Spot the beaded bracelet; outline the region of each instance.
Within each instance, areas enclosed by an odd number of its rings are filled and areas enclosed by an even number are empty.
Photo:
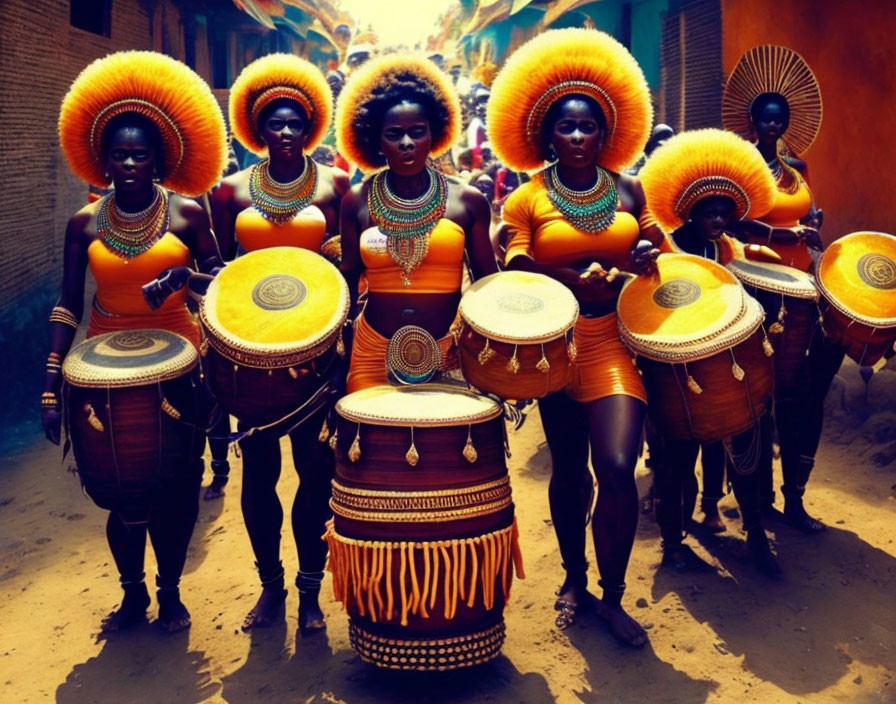
[[[57,396],[54,392],[44,392],[41,397],[41,406],[45,408],[54,408],[59,406],[59,400]]]
[[[76,329],[78,328],[79,322],[75,315],[69,310],[61,306],[57,306],[52,309],[49,319],[49,323],[60,323]]]
[[[48,356],[46,364],[46,369],[47,373],[58,374],[61,372],[61,362],[62,358],[59,353],[51,352]]]

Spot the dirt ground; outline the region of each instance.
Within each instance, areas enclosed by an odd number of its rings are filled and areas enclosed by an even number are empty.
[[[867,391],[854,364],[846,364],[829,398],[829,423],[807,500],[809,511],[827,521],[830,529],[820,537],[807,537],[779,525],[768,526],[786,575],[777,583],[759,576],[746,560],[732,496],[724,499],[729,529],[721,540],[688,538],[701,554],[719,564],[718,573],[683,576],[659,570],[659,533],[651,515],[642,516],[628,577],[627,607],[649,628],[650,644],[640,652],[621,648],[594,618],[584,617],[566,633],[554,629],[553,594],[562,576],[547,507],[548,456],[536,414],[512,437],[510,467],[528,579],[516,582],[507,612],[507,641],[501,656],[490,664],[453,674],[413,675],[384,672],[360,661],[349,647],[345,617],[325,584],[328,633],[302,639],[296,631],[296,589],[290,589],[285,623],[247,636],[237,628],[257,595],[251,552],[239,511],[239,460],[233,460],[233,478],[224,501],[203,503],[181,590],[194,618],[191,630],[168,637],[151,624],[103,639],[96,637],[100,620],[118,600],[120,592],[103,531],[105,515],[82,494],[77,480],[60,462],[60,451],[37,438],[15,456],[5,458],[0,474],[0,695],[2,702],[244,702],[265,701],[367,704],[374,702],[675,702],[896,702],[896,370],[891,366],[873,377]],[[284,527],[284,555],[288,575],[297,569],[289,527]],[[296,475],[286,467],[280,488],[284,500],[295,492]],[[640,488],[645,491],[650,481],[641,469]],[[150,551],[146,573],[155,571]]]

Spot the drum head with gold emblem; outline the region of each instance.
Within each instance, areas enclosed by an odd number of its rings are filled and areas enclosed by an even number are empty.
[[[746,260],[734,259],[725,266],[744,284],[763,290],[805,300],[815,300],[819,297],[813,276],[793,267],[775,263]]]
[[[459,306],[459,312],[464,321],[478,333],[493,340],[509,343],[536,344],[552,340],[562,335],[574,325],[579,311],[577,302],[569,289],[557,281],[541,274],[518,271],[506,271],[487,276],[475,282],[465,291]]]
[[[375,386],[349,394],[337,402],[336,409],[340,416],[351,421],[376,425],[402,427],[437,427],[474,424],[489,421],[503,414],[500,405],[491,399],[463,388],[442,384],[420,384],[413,386]]]
[[[710,260],[687,254],[661,254],[657,261],[657,273],[649,276],[639,276],[629,281],[621,291],[617,308],[620,333],[623,339],[636,353],[657,361],[670,362],[692,361],[711,356],[744,340],[758,328],[764,318],[761,306],[745,292],[738,279],[724,267]]]
[[[321,256],[308,250],[292,247],[273,247],[248,253],[231,262],[216,276],[200,306],[200,317],[211,344],[226,357],[251,366],[289,366],[316,357],[334,342],[348,314],[349,296],[347,284],[338,270]]]
[[[102,334],[86,340],[72,349],[66,357],[62,366],[62,374],[66,381],[75,386],[104,388],[137,386],[161,382],[179,377],[193,369],[198,364],[198,353],[190,341],[175,333],[154,329],[138,329]]]
[[[834,308],[853,320],[875,327],[896,327],[896,236],[876,232],[858,232],[847,235],[832,243],[823,253],[817,267],[817,280],[822,294]]]

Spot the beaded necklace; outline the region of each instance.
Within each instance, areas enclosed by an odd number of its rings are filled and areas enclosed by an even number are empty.
[[[614,222],[618,205],[618,194],[612,178],[603,168],[596,167],[597,177],[595,186],[583,191],[570,189],[562,183],[557,172],[557,167],[555,163],[545,170],[545,182],[549,199],[565,218],[578,230],[589,233],[597,233],[607,229]]]
[[[427,166],[430,183],[426,191],[419,197],[407,200],[399,197],[389,188],[386,169],[373,175],[368,192],[368,210],[380,229],[387,237],[387,250],[394,261],[402,270],[402,281],[405,286],[411,286],[410,276],[419,266],[427,254],[430,234],[446,211],[448,185],[444,175]]]
[[[766,162],[776,182],[777,187],[781,191],[791,195],[795,194],[800,189],[800,178],[798,172],[781,158],[777,156],[770,161]]]
[[[287,183],[278,182],[269,174],[269,160],[265,159],[254,166],[250,176],[249,187],[252,204],[266,220],[278,225],[288,221],[312,202],[317,187],[318,175],[317,164],[304,155],[304,169],[297,179]]]
[[[148,207],[136,213],[123,212],[115,202],[114,192],[104,197],[100,204],[97,216],[97,229],[100,239],[109,250],[124,259],[129,260],[148,250],[168,228],[169,218],[168,195],[166,190],[155,184],[155,196]]]

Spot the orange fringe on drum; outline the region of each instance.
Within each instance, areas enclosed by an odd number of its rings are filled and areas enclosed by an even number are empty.
[[[397,621],[403,626],[408,625],[409,615],[428,619],[440,596],[445,620],[454,618],[459,601],[471,609],[478,600],[486,610],[494,608],[496,584],[500,585],[505,600],[509,598],[513,573],[519,578],[525,578],[516,522],[504,529],[471,538],[420,542],[369,541],[346,538],[335,532],[332,519],[323,538],[328,542],[330,554],[328,568],[333,577],[334,598],[342,603],[347,610],[356,609],[360,616],[367,616],[374,622]]]
[[[389,383],[386,365],[386,356],[389,340],[376,331],[366,320],[362,314],[356,319],[349,372],[347,378],[347,392],[350,393],[370,387]],[[441,371],[449,371],[460,367],[453,335],[450,333],[437,340],[443,356]]]
[[[184,306],[168,311],[162,311],[141,315],[108,315],[94,306],[91,310],[89,325],[87,333],[88,338],[100,334],[125,330],[146,329],[161,329],[186,337],[198,351],[200,347],[200,335],[198,325],[189,310]]]
[[[616,313],[595,318],[579,317],[574,330],[574,337],[577,353],[573,371],[573,379],[565,390],[573,400],[584,403],[616,394],[632,396],[646,402],[646,392],[639,373],[633,362],[632,356],[619,337]]]

